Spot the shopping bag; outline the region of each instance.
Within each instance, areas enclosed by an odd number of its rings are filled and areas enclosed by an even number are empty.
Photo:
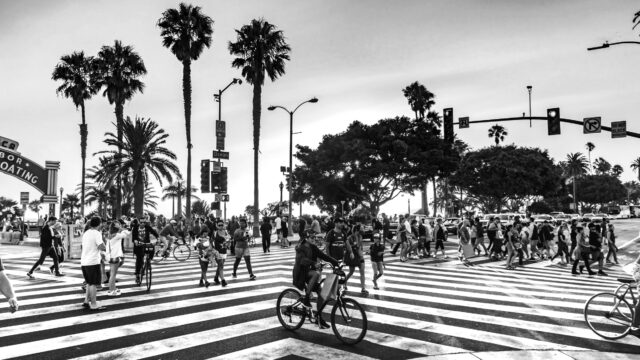
[[[461,245],[462,249],[463,255],[467,259],[475,256],[474,245],[469,242],[465,244],[464,243]]]
[[[318,300],[318,308],[322,309],[326,302],[331,299],[336,299],[337,290],[338,284],[338,275],[331,273],[326,276],[326,277],[319,295]]]

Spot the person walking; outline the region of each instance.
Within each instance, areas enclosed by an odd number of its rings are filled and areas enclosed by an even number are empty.
[[[348,235],[345,247],[347,251],[344,256],[344,263],[349,266],[349,272],[346,276],[344,285],[344,289],[347,290],[347,283],[357,267],[359,268],[361,289],[361,294],[368,295],[368,292],[365,287],[365,270],[364,268],[365,264],[363,250],[361,228],[361,224],[355,224],[352,228],[351,233]]]
[[[199,287],[205,286],[207,289],[210,285],[207,279],[207,273],[209,265],[213,261],[214,257],[214,252],[210,242],[206,235],[198,238],[198,241],[195,248],[198,253],[199,263],[201,271],[201,275],[199,281]]]
[[[222,220],[218,220],[216,224],[216,230],[212,233],[211,240],[209,240],[213,242],[214,250],[214,255],[217,266],[216,272],[214,280],[214,285],[219,285],[220,283],[222,287],[226,287],[227,283],[224,276],[224,266],[227,256],[227,248],[228,244],[229,236],[227,232],[224,228],[224,223]]]
[[[608,236],[608,245],[609,251],[607,255],[606,260],[607,263],[611,263],[610,258],[613,254],[613,257],[615,264],[619,264],[617,257],[618,248],[617,247],[615,243],[616,238],[614,225],[612,224],[608,224],[607,228]]]
[[[589,275],[595,275],[596,273],[591,270],[589,263],[589,259],[590,249],[589,240],[588,236],[584,233],[584,229],[582,225],[577,225],[576,227],[577,235],[576,233],[577,245],[575,251],[573,264],[572,269],[572,275],[580,275],[583,271],[584,267],[586,267]],[[580,260],[584,261],[584,265],[580,267],[580,272],[576,271]]]
[[[57,277],[64,276],[64,274],[60,273],[59,268],[58,257],[53,245],[54,237],[53,230],[53,226],[57,223],[57,218],[52,216],[48,219],[47,223],[43,228],[40,237],[40,241],[41,253],[39,258],[27,274],[28,279],[34,279],[33,273],[39,266],[43,264],[47,256],[51,257],[53,261],[53,269]]]
[[[237,269],[243,257],[249,274],[249,280],[255,280],[256,278],[252,271],[250,256],[250,249],[248,245],[248,237],[250,236],[247,231],[247,221],[243,217],[240,221],[240,228],[235,230],[233,235],[233,239],[235,244],[235,257],[236,257],[233,268],[233,272],[232,277],[237,279]]]
[[[507,251],[507,257],[505,267],[508,270],[514,270],[515,268],[512,264],[515,257],[515,246],[516,236],[513,231],[513,225],[508,225],[506,229],[505,239],[504,237],[505,242],[505,246]]]
[[[263,251],[266,255],[266,253],[270,253],[270,248],[271,238],[272,226],[270,222],[268,217],[264,217],[262,223],[260,227],[260,229],[262,240]]]
[[[277,238],[276,243],[280,243],[282,239],[282,219],[280,213],[278,213],[274,221],[276,232]],[[282,243],[281,246],[282,248]]]
[[[484,240],[484,236],[485,232],[479,218],[480,217],[476,217],[474,223],[476,239],[475,242],[474,247],[477,252],[478,256],[481,254],[480,247],[484,250],[484,255],[487,256],[489,255],[487,248],[485,247]]]
[[[118,221],[114,221],[110,226],[109,231],[109,237],[107,243],[107,253],[110,270],[109,273],[109,290],[107,293],[108,296],[121,296],[121,291],[116,288],[116,278],[118,270],[124,263],[123,240],[129,236],[130,232],[121,228],[122,224]]]
[[[557,246],[558,244],[558,250],[554,256],[549,260],[553,261],[557,256],[560,256],[560,263],[565,266],[570,260],[568,244],[570,241],[570,239],[567,239],[567,235],[571,236],[570,235],[567,223],[562,223],[558,230],[557,235],[558,241]]]
[[[282,235],[282,244],[281,244],[283,248],[288,248],[290,245],[288,238],[289,232],[288,221],[288,217],[286,216],[282,219],[281,223]]]
[[[598,269],[597,275],[604,276],[608,276],[603,270],[604,256],[602,253],[602,239],[600,230],[595,224],[591,223],[588,225],[589,231],[588,239],[592,260],[593,260],[592,264],[598,262]],[[582,273],[582,266],[580,269]]]
[[[433,233],[433,237],[435,240],[435,246],[434,257],[437,257],[438,250],[441,250],[444,259],[447,259],[448,257],[445,252],[444,241],[446,241],[447,235],[447,231],[442,224],[442,218],[438,218],[434,227]]]
[[[102,220],[98,217],[93,217],[88,224],[90,228],[82,235],[82,250],[80,263],[83,276],[86,283],[85,298],[82,307],[94,310],[103,310],[107,308],[97,304],[96,297],[97,286],[101,286],[101,271],[100,267],[101,259],[100,251],[106,251],[106,247],[102,238],[102,234],[99,230]]]

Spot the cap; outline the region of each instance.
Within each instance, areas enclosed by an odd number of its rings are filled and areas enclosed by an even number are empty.
[[[177,221],[172,219],[171,221],[170,219],[170,224],[177,224]]]

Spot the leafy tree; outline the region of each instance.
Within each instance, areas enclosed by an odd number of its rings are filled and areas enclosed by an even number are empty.
[[[589,165],[589,169],[591,169],[591,152],[595,149],[595,145],[591,142],[587,142],[585,146],[588,151],[588,157]],[[589,171],[590,173],[590,170]]]
[[[355,207],[363,204],[370,208],[372,213],[377,215],[380,206],[395,198],[402,192],[412,193],[437,174],[447,175],[454,171],[459,158],[452,146],[439,137],[439,132],[423,120],[412,120],[406,117],[383,119],[369,126],[355,120],[343,133],[335,135],[325,135],[322,141],[315,150],[305,146],[298,146],[296,157],[303,163],[294,170],[294,189],[292,201],[298,202],[302,200],[314,202],[320,209],[332,212],[341,208],[340,200],[345,200],[345,212],[348,204]]]
[[[599,157],[594,161],[593,170],[594,168],[596,174],[599,175],[604,175],[609,174],[609,173],[612,169],[612,165],[608,161],[601,157]]]
[[[73,220],[74,214],[74,209],[79,207],[81,202],[79,196],[76,194],[69,194],[64,197],[61,210],[64,210],[69,209],[70,211],[70,218],[72,218]]]
[[[285,61],[289,60],[290,47],[286,42],[282,31],[276,30],[276,26],[262,19],[253,19],[249,25],[243,26],[240,30],[236,30],[236,42],[229,42],[228,48],[232,56],[236,56],[232,62],[233,67],[241,69],[242,75],[249,84],[253,85],[253,107],[252,111],[253,127],[254,173],[254,197],[253,212],[254,218],[258,219],[259,201],[259,146],[261,119],[261,108],[262,86],[264,85],[265,75],[274,81],[285,73]],[[254,230],[258,226],[256,220]]]
[[[108,154],[108,161],[105,165],[105,171],[107,178],[120,177],[130,173],[133,181],[134,212],[136,217],[143,217],[145,189],[148,185],[150,173],[162,185],[162,179],[173,181],[174,176],[179,176],[179,170],[173,161],[177,156],[164,146],[169,135],[153,121],[149,119],[137,118],[133,121],[127,116],[120,126],[123,136],[123,140],[119,141],[116,135],[112,133],[106,133],[104,142],[109,146],[114,146],[118,150],[107,150],[98,152],[97,154]]]
[[[500,142],[505,140],[505,136],[509,134],[508,133],[505,127],[501,126],[502,125],[494,124],[488,131],[488,137],[490,138],[494,138],[494,139],[496,146],[498,146]]]
[[[624,171],[623,167],[621,165],[617,164],[611,168],[611,174],[615,177],[619,178]]]
[[[197,187],[191,186],[190,191],[187,191],[187,186],[183,180],[178,180],[164,188],[163,189],[164,196],[163,194],[162,200],[166,200],[170,198],[173,200],[177,198],[177,207],[179,210],[182,209],[182,198],[189,196],[194,199],[199,200],[197,196],[192,193],[198,191]],[[172,208],[172,216],[175,217],[175,212]],[[179,217],[183,214],[180,212]]]
[[[597,204],[605,204],[614,201],[621,201],[627,197],[627,191],[618,178],[610,175],[589,175],[578,179],[578,185],[581,190],[581,194],[580,199],[590,207],[592,207]]]
[[[202,216],[207,216],[210,212],[211,211],[210,206],[207,201],[203,200],[197,200],[192,203],[192,209],[191,213],[195,215]]]
[[[627,203],[629,204],[633,204],[639,201],[640,199],[640,184],[636,181],[630,181],[628,182],[623,183],[623,184],[627,192]]]
[[[191,178],[191,151],[192,147],[191,138],[191,63],[199,58],[205,47],[209,48],[212,40],[213,27],[213,21],[210,17],[203,14],[200,7],[180,3],[179,9],[168,9],[164,12],[158,22],[163,40],[163,46],[168,47],[182,64],[183,68],[182,87],[183,93],[187,149],[186,210],[186,218],[190,220],[192,183]],[[181,212],[180,197],[178,207]]]
[[[124,103],[129,100],[138,92],[142,93],[145,85],[139,78],[147,73],[146,68],[142,59],[134,50],[132,46],[123,46],[119,40],[116,39],[113,46],[103,46],[99,52],[95,61],[96,73],[95,85],[99,88],[104,88],[103,95],[108,99],[109,103],[115,105],[117,137],[118,143],[123,143],[122,125],[124,120]],[[115,202],[113,207],[114,217],[119,217],[122,213],[121,202],[122,204],[122,192],[120,189],[122,186],[121,176],[117,178],[117,188]],[[118,148],[118,153],[122,156],[122,148]]]
[[[640,182],[640,157],[639,157],[634,160],[634,161],[631,165],[632,170],[637,171],[638,173],[638,179]]]
[[[85,100],[89,100],[94,95],[98,93],[98,89],[95,83],[94,58],[90,56],[85,57],[84,52],[75,52],[70,55],[65,55],[60,58],[60,63],[55,66],[52,76],[52,80],[63,82],[56,90],[56,93],[65,97],[71,99],[76,108],[81,110],[82,123],[80,124],[81,146],[82,173],[81,180],[81,199],[85,198],[86,157],[86,150],[88,133],[85,114]],[[84,200],[80,205],[80,214],[84,217]]]
[[[528,210],[533,214],[548,214],[553,211],[553,209],[547,202],[543,201],[537,201],[532,203],[529,205]]]
[[[527,148],[511,145],[504,147],[493,146],[469,152],[463,157],[459,167],[450,180],[453,185],[461,187],[472,195],[482,200],[486,208],[500,211],[507,200],[521,198],[534,195],[542,196],[556,192],[560,187],[560,179],[561,171],[553,162],[548,153],[537,148]]]
[[[36,200],[31,201],[28,205],[29,209],[32,211],[37,213],[37,217],[39,218],[39,213],[42,209],[42,205],[41,207],[42,202],[41,201],[36,199]]]

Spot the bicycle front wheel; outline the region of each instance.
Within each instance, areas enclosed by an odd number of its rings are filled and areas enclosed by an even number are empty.
[[[145,280],[147,291],[148,292],[150,291],[152,279],[152,269],[151,262],[150,262],[147,260],[144,273],[145,275]]]
[[[590,329],[603,338],[611,340],[619,339],[627,335],[630,330],[633,317],[633,309],[624,298],[620,298],[612,293],[599,293],[592,296],[585,304],[584,313],[585,320]]]
[[[302,303],[302,297],[300,293],[293,289],[285,289],[278,297],[276,306],[277,316],[279,321],[284,328],[288,330],[297,330],[303,325],[306,315],[306,310]]]
[[[364,337],[366,333],[368,324],[366,314],[362,306],[355,300],[348,298],[343,298],[335,302],[331,312],[331,322],[333,331],[337,338],[346,344],[351,345],[359,343]]]
[[[173,255],[176,260],[181,262],[185,261],[189,259],[191,254],[191,251],[188,245],[184,244],[180,244],[175,247],[173,251]]]
[[[163,245],[160,243],[156,243],[154,247],[154,252],[152,261],[155,263],[159,263],[164,260],[162,248],[163,248]]]

